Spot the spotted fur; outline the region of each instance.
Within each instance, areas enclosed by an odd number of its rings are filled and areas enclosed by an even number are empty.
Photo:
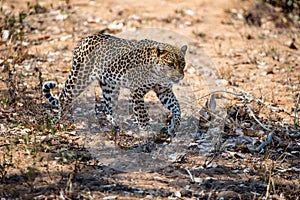
[[[133,112],[137,119],[142,129],[147,129],[149,118],[144,105],[144,95],[151,90],[155,91],[160,101],[172,114],[172,119],[168,126],[168,132],[173,133],[175,129],[179,125],[181,112],[178,102],[172,90],[173,84],[178,82],[184,78],[185,58],[184,58],[187,48],[185,44],[181,49],[167,44],[145,39],[139,41],[123,39],[108,35],[100,34],[96,34],[88,37],[82,40],[77,47],[74,52],[71,71],[62,91],[57,100],[51,93],[51,89],[55,88],[55,83],[51,81],[47,82],[43,85],[43,93],[49,103],[59,108],[61,117],[64,117],[66,113],[70,112],[72,100],[81,94],[92,81],[97,80],[102,90],[104,102],[104,113],[109,116],[112,116],[115,107],[118,99],[120,87],[130,88]]]

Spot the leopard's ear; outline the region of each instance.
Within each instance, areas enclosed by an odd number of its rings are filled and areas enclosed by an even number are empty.
[[[185,56],[187,49],[187,45],[183,45],[181,48],[181,50]]]
[[[159,44],[157,47],[157,56],[159,57],[167,53],[168,52],[165,47],[164,45]]]

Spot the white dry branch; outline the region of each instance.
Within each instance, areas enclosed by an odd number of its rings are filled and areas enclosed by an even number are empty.
[[[264,129],[267,131],[271,131],[271,130],[258,120],[254,113],[250,107],[248,103],[249,102],[253,101],[252,99],[254,98],[250,98],[243,93],[239,94],[232,92],[224,90],[217,90],[215,91],[214,91],[210,93],[209,94],[202,97],[200,99],[204,98],[210,95],[212,95],[216,93],[227,93],[241,98],[242,100],[243,98],[243,101],[248,110],[253,117],[256,122]]]
[[[268,131],[270,131],[272,130],[268,128],[263,124],[259,121],[253,112],[249,105],[246,97],[244,96],[243,95],[244,101],[244,103],[250,113],[256,122],[264,129]]]
[[[248,150],[251,152],[261,152],[259,153],[263,152],[264,148],[265,147],[271,143],[273,136],[273,132],[270,132],[268,135],[267,140],[258,146],[259,147],[253,148],[248,146]]]
[[[296,129],[297,127],[297,115],[298,109],[300,98],[300,92],[299,92],[297,100],[295,107],[294,118],[294,125]],[[299,121],[298,122],[299,124]]]
[[[196,182],[195,181],[194,177],[188,168],[185,168],[185,169],[189,175],[190,178],[192,183]]]
[[[249,105],[249,102],[256,102],[256,103],[264,105],[271,109],[271,110],[275,112],[278,109],[274,107],[267,104],[261,100],[259,99],[251,98],[244,93],[246,92],[237,93],[239,94],[236,93],[224,90],[218,90],[211,92],[211,93],[200,98],[201,99],[206,97],[210,95],[214,95],[216,93],[227,93],[238,97],[242,100],[244,104],[247,108],[248,112],[252,115],[253,119],[265,130],[269,132],[270,132],[267,137],[267,140],[261,144],[257,147],[253,148],[254,147],[248,147],[249,151],[254,152],[263,152],[264,148],[271,143],[271,142],[273,138],[273,131],[262,123],[259,120],[254,113]],[[300,95],[299,93],[298,99],[296,105],[296,110],[297,112],[299,101]],[[295,117],[296,119],[296,115],[295,113]]]

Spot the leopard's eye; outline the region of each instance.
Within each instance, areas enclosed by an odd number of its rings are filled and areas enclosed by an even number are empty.
[[[168,65],[170,68],[175,68],[175,66],[174,62],[169,62]]]

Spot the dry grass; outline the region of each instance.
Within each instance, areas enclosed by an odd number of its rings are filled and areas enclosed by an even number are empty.
[[[65,79],[67,69],[63,67],[54,70],[46,67],[57,63],[55,54],[41,52],[36,49],[55,44],[58,54],[66,55],[63,66],[67,65],[71,49],[65,41],[53,39],[37,28],[33,27],[26,20],[39,19],[43,13],[59,12],[59,16],[67,16],[74,22],[72,4],[68,1],[59,7],[43,6],[39,4],[28,5],[25,10],[3,9],[6,2],[1,1],[0,31],[2,35],[0,42],[0,159],[0,194],[1,198],[40,199],[50,198],[73,199],[98,199],[106,197],[125,199],[155,198],[166,199],[170,198],[187,199],[263,199],[299,199],[300,192],[299,125],[299,68],[295,55],[299,52],[290,46],[278,47],[262,45],[257,49],[254,43],[264,44],[273,39],[266,35],[261,35],[262,30],[258,27],[259,32],[253,31],[253,27],[244,25],[249,32],[240,33],[241,41],[247,43],[250,52],[238,51],[233,47],[227,52],[228,46],[220,46],[225,39],[213,38],[215,53],[224,62],[218,68],[219,78],[227,80],[229,85],[226,95],[223,91],[213,98],[227,98],[226,113],[222,128],[211,141],[213,151],[206,155],[199,153],[203,140],[213,120],[219,117],[213,112],[216,102],[211,98],[200,113],[197,126],[198,132],[188,148],[166,167],[148,172],[125,172],[109,167],[95,159],[86,148],[86,139],[76,133],[75,125],[69,122],[55,123],[51,107],[44,103],[41,91],[42,84],[47,77],[56,73],[59,80]],[[263,79],[273,73],[274,90],[266,92],[263,85],[260,91],[251,85],[251,79],[257,77]],[[157,24],[179,23],[183,20],[189,19],[189,15],[180,10],[182,18],[178,19],[178,8],[174,15],[170,15],[168,20],[147,18],[147,24],[157,20]],[[233,21],[239,13],[228,9],[226,16],[231,14]],[[144,19],[130,20],[131,26],[138,22],[141,27]],[[122,31],[108,28],[104,30],[109,33]],[[261,62],[270,62],[275,64],[268,68]],[[203,23],[193,17],[191,23]],[[120,135],[119,140],[128,139],[127,135]],[[206,35],[202,35],[200,39],[211,39]],[[116,144],[115,148],[121,148],[126,152],[123,146]],[[299,48],[298,38],[293,44]],[[282,90],[288,99],[283,99]],[[114,137],[109,137],[108,141],[114,141]],[[278,31],[278,40],[282,37]],[[262,77],[256,75],[265,72]],[[250,81],[250,87],[245,84]],[[113,11],[116,17],[118,12]],[[111,24],[105,26],[112,28]],[[154,141],[148,142],[156,145]]]

